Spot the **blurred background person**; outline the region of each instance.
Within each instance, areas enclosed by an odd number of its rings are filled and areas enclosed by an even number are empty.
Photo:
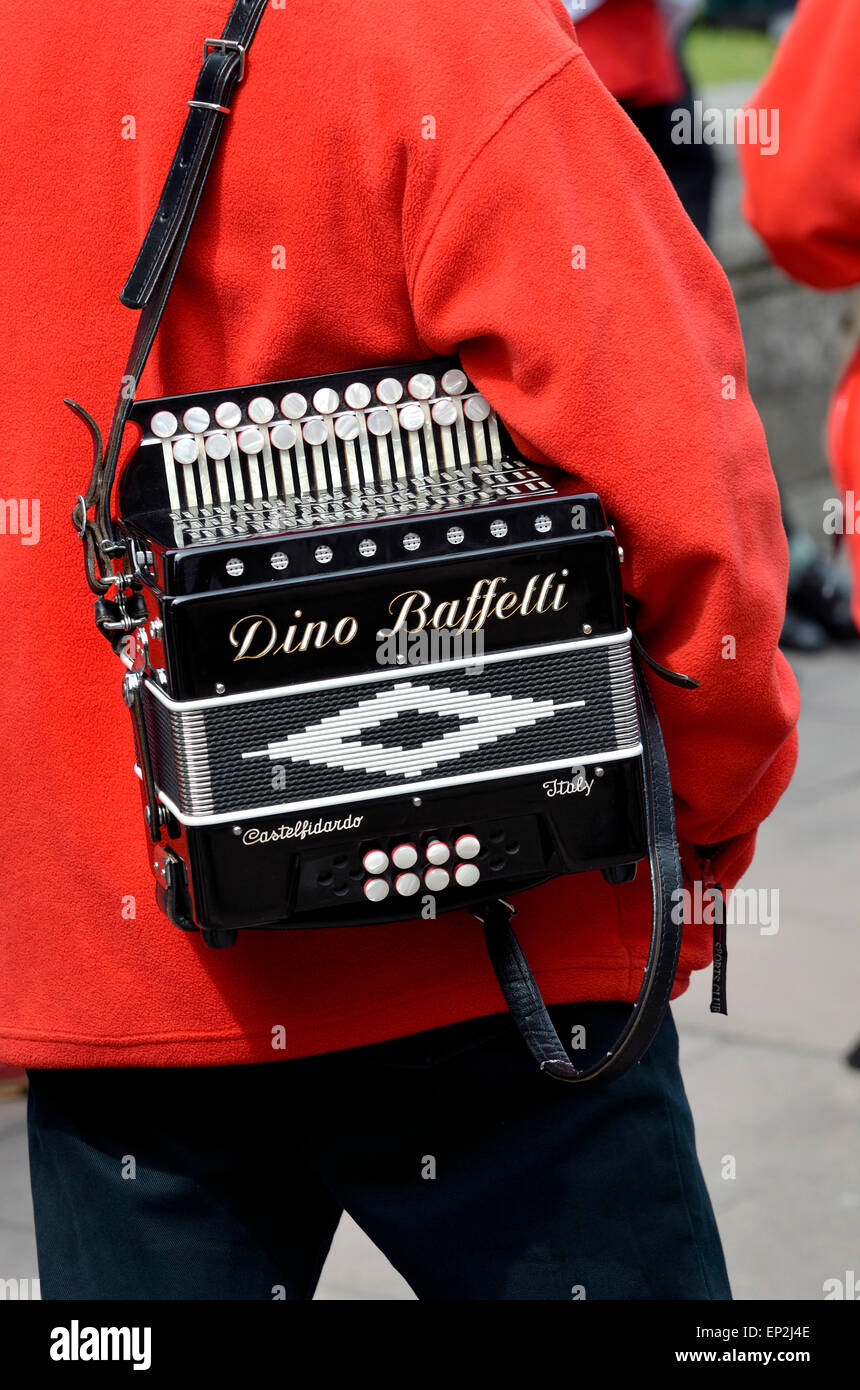
[[[860,285],[860,8],[855,0],[803,0],[777,51],[772,68],[756,92],[751,106],[779,110],[780,136],[778,152],[763,160],[753,146],[738,147],[745,182],[744,213],[779,266],[797,281],[825,291]],[[853,504],[860,496],[860,351],[855,351],[839,382],[830,413],[829,452],[837,488],[846,501],[843,526],[854,573],[853,622],[860,623],[860,521]],[[798,574],[798,556],[793,557],[794,582],[790,576],[790,595],[836,637],[856,635],[849,610],[849,584],[839,571],[818,555]]]
[[[639,129],[662,164],[693,224],[706,240],[711,240],[714,191],[717,167],[713,146],[703,141],[680,142],[677,137],[679,112],[685,110],[692,116],[696,96],[682,58],[681,45],[690,23],[704,10],[704,0],[567,0],[580,43],[593,67]],[[787,604],[781,646],[811,653],[858,636],[850,609],[850,584],[841,567],[823,554],[812,535],[795,522],[783,498],[783,519],[789,546],[790,568]],[[783,3],[725,4],[712,0],[707,7],[708,20],[783,29],[790,15]],[[758,148],[738,145],[739,150],[767,165],[774,161],[758,159]]]
[[[660,160],[692,222],[705,239],[709,239],[715,167],[713,147],[700,143],[681,144],[671,139],[674,127],[671,115],[681,107],[692,111],[693,93],[679,52],[679,40],[702,5],[702,0],[567,0],[582,48],[601,79],[629,115]]]

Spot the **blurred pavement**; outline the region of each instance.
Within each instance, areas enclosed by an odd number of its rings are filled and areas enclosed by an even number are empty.
[[[860,861],[860,650],[845,650],[794,662],[804,698],[799,769],[788,793],[760,833],[758,853],[744,886],[779,893],[779,931],[764,936],[756,925],[728,927],[728,1018],[709,1014],[710,971],[702,972],[675,1008],[702,1163],[720,1224],[736,1299],[822,1299],[824,1281],[860,1268],[860,1072],[845,1067],[843,1056],[860,1036],[860,952],[857,872]],[[34,1278],[36,1270],[27,1169],[24,1100],[0,1103],[0,1278]],[[328,1300],[396,1300],[413,1298],[410,1289],[354,1223],[345,1218],[339,1229],[316,1296]]]

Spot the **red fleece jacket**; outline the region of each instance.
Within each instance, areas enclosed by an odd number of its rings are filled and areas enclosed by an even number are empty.
[[[716,868],[729,883],[750,863],[756,827],[782,794],[795,762],[796,685],[777,648],[786,582],[786,554],[762,431],[747,392],[742,345],[729,288],[647,148],[584,60],[561,6],[550,0],[398,0],[396,25],[382,0],[292,3],[266,11],[141,394],[202,389],[455,351],[533,457],[555,461],[601,493],[626,545],[626,586],[642,603],[642,634],[656,656],[702,680],[695,694],[656,683],[685,843],[729,842]],[[2,210],[4,497],[41,500],[40,544],[1,534],[4,888],[0,937],[0,1058],[36,1066],[234,1063],[345,1048],[503,1009],[477,923],[464,916],[370,929],[245,933],[232,951],[213,951],[170,925],[155,908],[118,662],[95,630],[69,511],[89,472],[87,438],[59,400],[71,392],[106,422],[135,318],[116,299],[154,204],[185,113],[204,37],[221,31],[227,0],[156,0],[130,9],[47,1],[6,13],[4,41],[15,57],[14,96],[3,118],[7,163]],[[634,884],[613,889],[596,873],[556,882],[520,897],[520,933],[548,1001],[634,997],[641,980],[649,932],[649,884],[641,871]],[[708,927],[689,928],[676,989],[711,956]],[[272,1052],[272,1028],[284,1026],[287,1048]]]

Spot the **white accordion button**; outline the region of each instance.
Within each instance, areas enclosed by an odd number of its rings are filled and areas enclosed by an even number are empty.
[[[552,528],[552,520],[547,514],[541,514],[535,518],[534,527],[537,532],[543,534],[548,533]]]
[[[508,525],[503,519],[496,519],[491,522],[490,529],[490,534],[495,538],[502,538],[508,534]]]
[[[241,422],[241,409],[235,402],[227,401],[221,403],[215,408],[214,417],[217,424],[226,429],[233,429]]]
[[[329,564],[333,558],[333,550],[328,545],[321,545],[316,548],[314,552],[316,561],[320,564]]]
[[[389,861],[387,854],[378,848],[367,852],[364,856],[362,862],[364,868],[368,874],[376,876],[383,873],[388,867]]]
[[[420,405],[413,403],[405,406],[400,410],[399,417],[401,425],[408,431],[417,431],[422,429],[424,424],[424,413]]]
[[[491,412],[491,407],[488,401],[482,395],[476,395],[468,397],[465,401],[463,407],[465,415],[471,420],[476,421],[482,421],[488,418]]]
[[[359,431],[358,421],[355,415],[351,414],[342,414],[336,420],[334,425],[335,433],[341,440],[348,441],[357,438]]]
[[[376,542],[367,536],[360,541],[358,548],[360,555],[365,558],[369,558],[376,554],[377,548]]]
[[[438,840],[433,840],[428,843],[426,850],[426,857],[429,863],[436,865],[441,865],[447,862],[450,857],[450,848],[445,842]]]
[[[450,369],[444,373],[441,379],[441,385],[444,391],[449,395],[459,395],[464,392],[468,384],[468,380],[464,372],[458,369]]]
[[[271,429],[270,436],[271,442],[277,449],[288,450],[295,445],[297,438],[297,433],[293,425],[287,422],[280,422]]]
[[[451,545],[458,545],[462,543],[464,539],[464,532],[462,528],[458,526],[454,526],[449,528],[446,534],[447,539]]]
[[[405,897],[414,895],[420,890],[421,884],[421,880],[417,874],[410,872],[406,872],[398,875],[395,880],[395,889],[398,894]]]
[[[247,407],[249,419],[258,425],[268,424],[274,416],[275,410],[273,402],[265,397],[254,397]]]
[[[226,434],[220,433],[214,433],[206,437],[205,444],[205,451],[208,456],[215,460],[219,460],[227,458],[230,453],[230,442]]]
[[[392,420],[387,410],[379,409],[375,409],[367,415],[367,427],[370,433],[379,437],[384,436],[392,432]]]
[[[363,889],[364,894],[367,899],[372,902],[377,902],[382,901],[388,897],[390,890],[388,882],[381,878],[369,878],[365,883]]]
[[[287,419],[296,420],[301,419],[307,412],[307,401],[300,393],[292,392],[285,394],[280,403],[281,412]]]
[[[462,887],[470,887],[475,885],[480,879],[480,869],[475,863],[459,863],[454,870],[454,878],[458,885]]]
[[[427,888],[433,892],[438,892],[443,890],[449,885],[450,879],[450,875],[448,871],[441,867],[433,867],[425,872],[424,878],[424,882]]]
[[[264,437],[260,430],[254,427],[248,427],[240,432],[237,438],[238,447],[245,453],[252,455],[256,454],[262,451],[264,443]]]
[[[458,416],[457,408],[453,400],[443,399],[434,403],[431,408],[431,415],[434,422],[440,426],[448,427],[454,425]]]
[[[270,558],[270,563],[273,569],[277,571],[285,570],[289,565],[289,557],[283,551],[276,551]]]
[[[377,398],[385,405],[393,405],[400,401],[403,394],[403,388],[400,382],[394,378],[389,377],[383,379],[377,384],[376,391]]]
[[[198,452],[197,441],[192,437],[186,437],[179,438],[173,445],[173,453],[175,460],[186,465],[195,462],[198,457]]]
[[[170,438],[178,429],[177,417],[168,411],[158,411],[151,417],[150,428],[154,436],[163,439]]]
[[[435,380],[431,375],[424,373],[417,373],[408,381],[407,386],[410,395],[417,400],[426,400],[431,398],[435,390]]]
[[[201,407],[191,407],[183,414],[183,422],[185,429],[192,433],[201,433],[207,429],[210,422],[210,418],[208,412]]]
[[[370,388],[364,382],[356,382],[350,384],[346,389],[344,396],[345,403],[352,409],[365,409],[372,399]]]
[[[410,843],[404,843],[396,846],[392,852],[391,858],[394,865],[400,869],[410,869],[417,863],[418,857],[418,852],[416,846]]]
[[[306,442],[313,446],[318,446],[323,444],[327,437],[327,430],[325,422],[320,419],[311,419],[305,423],[302,429],[303,436]]]
[[[471,834],[463,834],[456,839],[454,846],[455,853],[461,859],[473,859],[479,852],[481,847],[478,838]]]
[[[337,410],[339,403],[339,398],[337,392],[330,388],[321,388],[313,395],[313,406],[316,411],[321,414],[332,414]]]

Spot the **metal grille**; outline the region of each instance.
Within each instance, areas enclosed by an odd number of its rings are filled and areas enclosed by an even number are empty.
[[[253,501],[237,501],[224,505],[170,511],[175,543],[183,548],[229,538],[270,534],[425,513],[444,512],[481,504],[555,493],[551,485],[532,469],[518,461],[505,461],[494,467],[472,468],[466,472],[440,476],[437,482],[408,479],[397,486],[371,486],[368,490],[310,495],[289,500],[279,496]]]
[[[628,642],[570,644],[550,654],[531,657],[526,651],[476,667],[427,666],[362,683],[325,683],[269,696],[187,707],[166,700],[153,686],[146,686],[146,711],[159,788],[183,820],[217,821],[267,811],[291,811],[463,782],[464,795],[472,781],[640,751],[635,690]]]

